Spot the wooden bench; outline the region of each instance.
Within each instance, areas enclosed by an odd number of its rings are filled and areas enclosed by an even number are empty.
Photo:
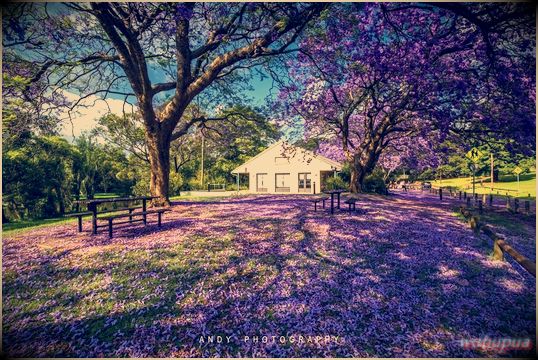
[[[355,198],[349,198],[344,201],[345,204],[348,204],[349,207],[349,211],[351,214],[352,208],[354,212],[356,209],[356,203],[357,199]]]
[[[100,211],[96,214],[98,215],[106,213],[124,211],[128,210],[128,214],[124,214],[126,215],[130,214],[129,219],[132,223],[132,214],[134,210],[140,209],[143,207],[139,206],[134,206],[132,207],[122,208],[116,209],[112,209]]]
[[[80,213],[75,213],[65,214],[64,217],[78,217],[78,232],[82,232],[82,217],[92,215],[92,212],[78,212]]]
[[[90,211],[85,212],[74,213],[63,215],[66,217],[78,217],[78,231],[82,233],[82,217],[84,216],[88,216],[94,214]],[[101,214],[113,212],[125,211],[127,210],[131,215],[134,210],[141,208],[140,206],[132,206],[134,207],[129,207],[123,208],[104,210],[97,213],[98,215]],[[130,219],[132,220],[132,216]]]
[[[314,203],[315,211],[317,211],[317,203],[322,202],[322,207],[325,208],[325,201],[329,199],[329,197],[317,197],[309,200]]]
[[[97,225],[97,227],[108,227],[109,238],[112,238],[113,234],[113,230],[114,220],[124,218],[130,217],[128,221],[118,222],[114,225],[125,224],[123,223],[143,222],[145,226],[147,223],[147,215],[153,214],[157,214],[158,220],[158,226],[161,227],[162,214],[172,210],[163,208],[163,209],[150,210],[138,212],[131,212],[128,214],[122,214],[109,216],[100,218],[109,222],[105,225]],[[136,216],[142,216],[141,219],[132,219]]]

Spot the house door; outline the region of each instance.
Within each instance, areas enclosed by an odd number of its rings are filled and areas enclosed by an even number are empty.
[[[303,192],[310,193],[311,191],[311,174],[309,173],[299,173],[298,176],[298,190],[299,192]]]
[[[277,173],[279,174],[275,174],[275,192],[290,192],[290,174],[288,173]]]
[[[256,191],[259,192],[267,192],[267,173],[260,173],[256,174]]]

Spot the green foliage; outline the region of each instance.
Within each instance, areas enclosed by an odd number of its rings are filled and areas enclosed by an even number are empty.
[[[225,120],[208,122],[207,128],[203,129],[204,138],[204,186],[208,183],[218,183],[233,184],[235,190],[236,178],[231,172],[235,168],[263,150],[272,142],[280,137],[280,133],[275,125],[268,122],[264,116],[254,109],[239,105],[222,110],[217,116]],[[182,163],[177,170],[182,175],[183,181],[182,190],[192,190],[201,189],[200,180],[202,137],[201,131],[197,130],[188,137],[183,139],[183,143],[178,146],[173,143],[171,155],[173,162]]]
[[[374,171],[373,173],[366,176],[363,183],[363,191],[367,192],[371,192],[381,194],[386,194],[387,190],[386,185],[382,173],[378,171]]]
[[[3,190],[3,207],[4,213],[3,222],[27,219],[37,219],[61,215],[71,210],[73,198],[92,198],[96,192],[116,192],[122,194],[130,193],[131,181],[123,181],[116,177],[121,168],[126,167],[126,156],[116,148],[112,148],[99,144],[89,136],[83,135],[72,144],[57,136],[46,136],[32,135],[28,133],[23,137],[19,137],[13,142],[4,142],[3,163],[2,171],[4,183]]]
[[[349,184],[347,183],[338,176],[334,177],[328,177],[325,181],[325,189],[328,190],[341,190],[339,189],[345,190],[349,188]]]
[[[2,169],[3,183],[3,201],[4,219],[15,220],[30,217],[34,218],[58,214],[62,214],[71,203],[71,183],[73,179],[73,167],[80,160],[76,151],[66,140],[53,136],[46,136],[42,137],[32,137],[14,147],[4,148]]]
[[[170,187],[169,185],[170,196],[175,196],[180,194],[180,191],[183,184],[183,179],[180,173],[176,173],[175,171],[171,171],[170,176]]]

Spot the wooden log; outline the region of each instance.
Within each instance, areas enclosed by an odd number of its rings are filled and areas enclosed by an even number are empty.
[[[488,226],[485,225],[481,227],[482,232],[494,241],[493,255],[493,259],[498,260],[504,260],[504,252],[506,252],[516,261],[530,273],[536,278],[536,264],[518,252],[507,243],[504,238],[494,233]]]
[[[536,264],[518,252],[513,248],[504,240],[499,239],[497,242],[498,246],[505,252],[507,253],[524,268],[536,278]]]

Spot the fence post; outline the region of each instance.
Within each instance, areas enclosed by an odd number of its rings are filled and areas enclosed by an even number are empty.
[[[442,195],[443,197],[442,193],[442,189],[440,187],[439,192],[439,197],[442,202]]]
[[[469,208],[471,207],[471,199],[468,197],[466,200],[466,207]]]
[[[462,198],[462,193],[463,192],[459,191],[459,200],[463,199]]]
[[[519,200],[520,199],[516,198],[514,200],[514,212],[517,213],[519,209]]]
[[[482,200],[478,200],[478,204],[479,212],[481,215],[483,211],[483,204]]]
[[[511,209],[510,199],[507,195],[506,200],[506,207],[507,209]]]
[[[487,195],[485,194],[483,194],[482,199],[482,204],[485,205],[487,204]]]
[[[316,184],[317,183],[313,182],[313,194],[316,194]]]
[[[469,221],[469,226],[470,224],[471,228],[475,234],[476,235],[478,235],[480,231],[479,225],[479,221],[477,217],[472,215]]]
[[[527,215],[530,214],[530,201],[526,200],[528,201],[525,201],[525,212]]]
[[[494,260],[502,261],[504,260],[504,256],[503,252],[498,243],[499,239],[495,239],[494,241],[493,254],[492,256]]]
[[[489,196],[489,204],[491,208],[493,205],[493,196],[491,193]]]

